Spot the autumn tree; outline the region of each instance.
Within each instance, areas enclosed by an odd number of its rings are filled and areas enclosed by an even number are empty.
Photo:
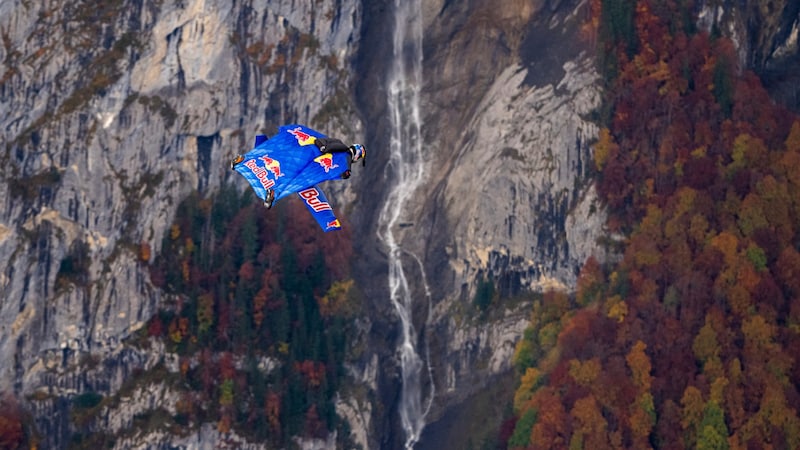
[[[16,400],[9,394],[0,392],[0,448],[12,450],[24,448],[27,441],[26,431],[23,422],[23,414]]]
[[[148,325],[148,336],[167,338],[169,350],[178,353],[179,371],[187,391],[181,398],[179,420],[215,421],[221,433],[233,430],[281,449],[292,435],[307,433],[318,437],[338,426],[333,401],[342,376],[351,323],[344,319],[358,309],[356,289],[349,278],[350,240],[348,232],[322,234],[301,203],[288,200],[269,215],[264,214],[250,192],[223,185],[213,199],[192,194],[180,205],[176,220],[162,242],[162,251],[149,259],[151,276],[176,300],[169,310],[159,312]]]
[[[656,422],[656,413],[652,394],[650,390],[652,381],[650,359],[645,353],[646,345],[641,341],[637,341],[626,357],[627,362],[631,372],[633,383],[637,390],[635,403],[630,408],[630,418],[633,446],[637,448],[649,448],[649,440],[652,429]]]

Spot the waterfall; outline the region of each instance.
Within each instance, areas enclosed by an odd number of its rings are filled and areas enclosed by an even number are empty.
[[[421,279],[429,308],[430,296],[421,260],[398,242],[395,232],[410,197],[415,194],[425,175],[425,166],[422,151],[419,95],[422,83],[422,23],[420,0],[395,0],[394,52],[388,82],[388,104],[391,124],[390,155],[385,174],[389,193],[379,217],[378,236],[388,248],[388,282],[391,301],[401,321],[401,341],[398,346],[402,378],[401,395],[398,410],[406,437],[405,448],[410,450],[418,440],[433,399],[433,383],[426,351],[424,361],[417,348],[418,334],[413,322],[412,314],[414,301],[403,264],[403,256],[417,264],[422,275]],[[424,368],[431,380],[429,393],[424,399],[421,379]]]

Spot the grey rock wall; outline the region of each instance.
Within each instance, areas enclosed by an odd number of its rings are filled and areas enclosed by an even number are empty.
[[[550,289],[573,290],[578,268],[591,255],[605,257],[596,240],[602,235],[605,216],[589,179],[593,166],[590,146],[598,131],[590,117],[600,103],[599,76],[594,68],[591,42],[582,41],[578,33],[584,2],[517,2],[510,0],[495,2],[472,1],[461,5],[426,2],[433,15],[426,33],[424,108],[426,143],[429,149],[428,177],[410,211],[407,227],[401,230],[404,245],[424,256],[433,295],[430,316],[418,311],[418,322],[426,322],[426,340],[430,345],[436,397],[429,420],[436,420],[446,409],[462,401],[510,369],[515,345],[528,323],[530,303],[505,303],[520,293]],[[480,280],[491,281],[498,296],[484,316],[472,302]]]
[[[758,0],[747,0],[738,2],[725,0],[721,1],[702,1],[698,3],[699,13],[698,25],[703,29],[722,33],[736,41],[741,67],[755,70],[760,73],[766,68],[780,63],[784,57],[798,57],[798,27],[800,27],[800,3],[789,0],[766,1]]]
[[[224,161],[248,149],[255,133],[272,132],[285,121],[307,122],[328,132],[358,139],[363,128],[348,100],[350,63],[358,47],[361,7],[358,1],[319,1],[311,3],[277,0],[233,2],[194,0],[175,2],[128,0],[116,2],[20,1],[0,1],[0,130],[0,261],[5,261],[0,279],[0,388],[32,401],[45,448],[62,448],[69,436],[69,397],[86,392],[114,394],[134,369],[146,369],[170,357],[162,351],[143,353],[128,349],[123,342],[169,300],[152,285],[140,249],[146,244],[155,255],[181,201],[190,191],[213,192],[230,174]],[[156,407],[175,408],[168,389],[157,385],[143,387],[127,405],[103,413],[108,432],[121,433],[130,427],[131,414]],[[168,437],[129,437],[116,443],[119,448],[139,448],[146,442],[161,442],[153,448],[180,442]],[[202,430],[196,439],[210,448],[222,438]]]

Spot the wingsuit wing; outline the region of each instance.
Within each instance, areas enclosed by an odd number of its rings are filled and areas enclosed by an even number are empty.
[[[315,186],[298,192],[298,194],[303,200],[312,215],[324,232],[341,229],[341,225],[339,221],[335,216],[331,207],[323,193],[318,187]]]
[[[241,162],[234,167],[249,183],[258,197],[264,201],[268,189],[273,189],[276,201],[288,195],[313,188],[320,194],[315,197],[330,207],[322,192],[314,186],[325,181],[341,178],[342,173],[349,168],[349,153],[331,153],[321,154],[314,143],[316,139],[325,137],[325,135],[302,125],[292,124],[280,127],[277,134],[267,140],[265,135],[256,135],[255,148],[246,154]],[[328,225],[337,221],[331,210],[329,215],[318,215],[321,211],[311,211],[315,218],[323,229],[328,231]],[[309,199],[300,195],[310,208]]]

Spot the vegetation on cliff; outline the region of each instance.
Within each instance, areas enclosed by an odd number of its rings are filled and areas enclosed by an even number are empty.
[[[518,345],[515,362],[521,378],[514,402],[515,427],[506,427],[508,448],[638,448],[800,448],[800,360],[800,200],[800,120],[771,100],[755,75],[740,67],[731,40],[694,28],[690,0],[593,1],[591,29],[600,36],[601,66],[606,78],[605,123],[595,147],[598,191],[610,211],[608,229],[626,236],[620,261],[603,265],[591,258],[582,269],[574,299],[552,291],[534,306],[531,325]]]
[[[235,428],[260,440],[283,446],[291,436],[323,437],[338,425],[333,402],[343,373],[348,327],[355,308],[348,263],[352,250],[347,232],[323,234],[300,202],[287,202],[287,206],[268,213],[247,193],[240,195],[234,187],[226,187],[212,200],[193,196],[183,203],[151,273],[154,282],[181,296],[175,311],[164,311],[149,323],[149,334],[163,338],[181,358],[180,373],[188,388],[180,404],[180,420],[191,423],[212,419],[218,421],[220,431]]]
[[[339,438],[345,443],[349,436],[336,416],[334,401],[343,375],[349,336],[354,334],[351,320],[358,309],[358,296],[349,275],[350,237],[346,231],[322,234],[302,203],[289,201],[267,213],[248,191],[242,194],[233,186],[225,186],[212,198],[201,198],[197,193],[184,200],[158,255],[150,263],[151,282],[173,295],[174,302],[154,316],[140,334],[141,346],[154,339],[164,342],[167,352],[177,358],[177,373],[161,364],[147,372],[135,373],[126,389],[81,411],[76,405],[72,423],[80,430],[73,442],[74,449],[113,444],[117,438],[94,426],[94,419],[101,417],[104,405],[111,405],[144,383],[166,383],[178,396],[177,401],[137,416],[133,424],[144,432],[166,427],[171,434],[182,434],[204,423],[213,422],[222,433],[234,430],[240,435],[275,448],[285,448],[293,437],[326,438],[330,431],[340,428]],[[139,256],[144,264],[152,259],[150,247],[142,243]]]

